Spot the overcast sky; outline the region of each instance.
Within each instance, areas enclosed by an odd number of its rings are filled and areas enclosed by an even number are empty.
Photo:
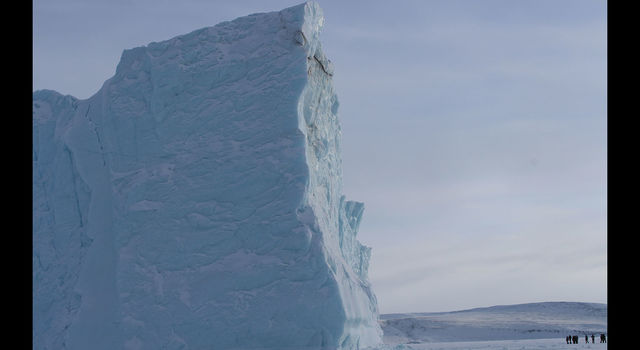
[[[322,38],[324,50],[335,66],[334,83],[339,98],[343,137],[344,191],[348,198],[366,203],[358,239],[373,249],[369,273],[381,313],[447,311],[494,305],[546,301],[577,301],[606,303],[607,299],[607,86],[607,13],[605,0],[354,0],[318,0],[326,15]],[[90,97],[113,75],[123,50],[170,38],[251,13],[275,11],[298,4],[302,0],[163,0],[34,0],[33,89],[49,89],[84,99]]]

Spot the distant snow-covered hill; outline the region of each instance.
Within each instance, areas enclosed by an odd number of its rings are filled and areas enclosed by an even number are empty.
[[[413,344],[427,342],[465,341],[559,338],[572,335],[596,334],[607,333],[607,305],[598,303],[564,302],[544,302],[512,305],[504,305],[449,312],[394,314],[384,314],[380,316],[385,344]]]

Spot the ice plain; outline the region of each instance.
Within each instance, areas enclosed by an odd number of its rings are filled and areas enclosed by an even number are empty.
[[[526,339],[506,340],[484,341],[448,342],[438,342],[417,344],[413,344],[406,346],[394,348],[396,350],[553,350],[598,349],[607,350],[607,343],[599,343],[597,339],[595,344],[590,343],[568,344],[562,339],[552,338],[546,339]]]
[[[607,334],[607,305],[596,303],[564,302],[543,302],[511,305],[504,305],[448,312],[391,314],[381,314],[381,322],[384,333],[384,343],[392,349],[521,349],[573,349],[577,348],[606,349],[608,343],[600,343],[599,337],[601,333]],[[569,335],[578,335],[578,344],[567,344],[564,338]],[[591,334],[595,336],[595,344],[591,343]],[[589,335],[589,344],[585,343],[585,335]]]

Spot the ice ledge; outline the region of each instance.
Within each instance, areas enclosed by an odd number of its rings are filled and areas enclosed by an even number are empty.
[[[311,58],[315,57],[328,73],[329,69],[329,62],[320,51],[320,41],[319,36],[324,23],[323,12],[318,3],[314,1],[307,2],[278,11],[263,13],[257,13],[237,18],[233,20],[222,22],[210,27],[203,28],[160,42],[153,42],[147,45],[124,50],[116,70],[116,75],[142,68],[140,57],[146,55],[163,54],[168,47],[175,46],[180,46],[182,42],[193,36],[208,36],[215,35],[219,32],[224,32],[229,28],[243,27],[243,23],[250,23],[254,18],[275,15],[279,16],[282,31],[277,34],[282,38],[304,48],[307,57]],[[231,41],[235,41],[239,38],[232,38]]]
[[[302,11],[303,15],[303,18],[299,26],[294,26],[300,29],[300,34],[303,36],[305,44],[303,45],[305,48],[307,53],[307,57],[314,57],[320,46],[320,41],[319,37],[324,23],[324,17],[323,12],[318,3],[314,1],[309,1],[304,3],[281,11],[282,15],[285,19],[288,14]],[[291,21],[292,24],[297,23],[297,21]],[[297,35],[295,39],[299,39]]]

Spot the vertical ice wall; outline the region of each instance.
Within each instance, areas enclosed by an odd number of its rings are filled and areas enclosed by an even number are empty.
[[[251,15],[147,46],[124,51],[115,75],[106,82],[98,93],[84,101],[50,91],[35,91],[33,124],[34,154],[34,348],[46,349],[356,349],[382,342],[376,301],[366,274],[370,251],[355,238],[364,204],[346,200],[342,194],[340,140],[340,125],[337,115],[338,101],[332,86],[333,65],[322,53],[319,35],[323,20],[321,9],[313,1],[277,12]]]

